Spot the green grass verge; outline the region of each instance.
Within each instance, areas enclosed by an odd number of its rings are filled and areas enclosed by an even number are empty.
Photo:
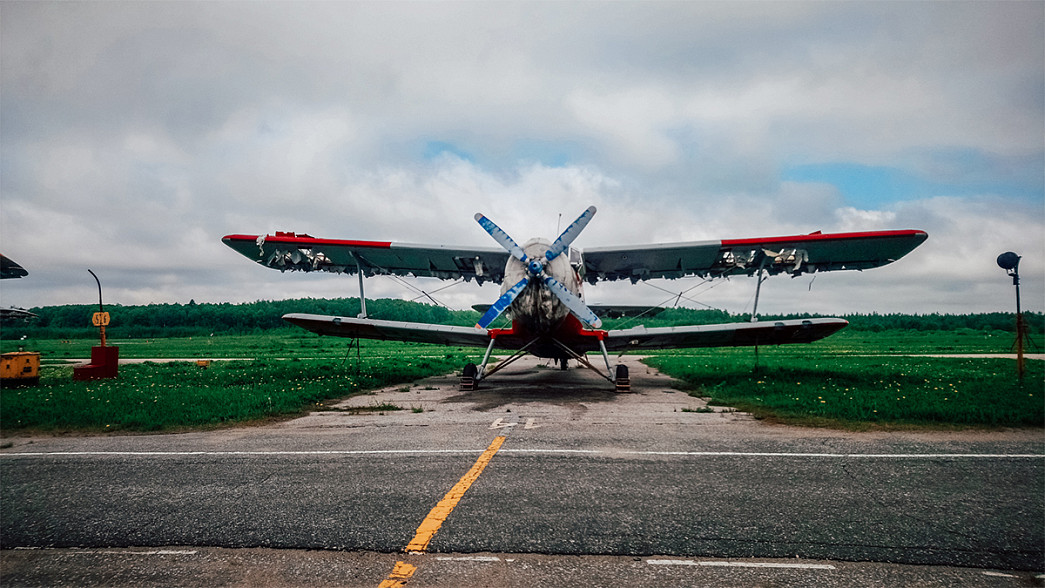
[[[727,350],[691,354],[675,353],[649,357],[645,363],[686,383],[694,396],[709,397],[712,404],[730,406],[763,418],[794,424],[851,428],[927,426],[1038,427],[1045,425],[1045,367],[1041,361],[1028,361],[1024,379],[1017,380],[1014,360],[869,356],[823,353],[816,357],[811,346],[796,354],[793,347],[762,350],[756,371],[753,351]]]
[[[364,356],[357,368],[354,357],[344,363],[328,359],[289,360],[273,359],[213,362],[205,369],[189,362],[128,364],[121,365],[118,379],[73,382],[71,366],[43,366],[38,387],[6,388],[0,391],[0,429],[6,434],[21,431],[70,431],[89,432],[122,431],[146,432],[206,427],[300,414],[307,409],[320,407],[328,400],[349,397],[373,389],[457,370],[468,360],[443,348],[416,346],[390,357]]]
[[[93,340],[49,340],[3,341],[2,351],[13,351],[20,345],[43,354],[40,386],[0,391],[0,431],[6,434],[23,431],[164,431],[222,425],[299,414],[331,399],[343,398],[372,389],[459,370],[464,363],[477,360],[477,350],[392,342],[362,341],[359,353],[344,340],[323,338],[294,328],[260,335],[113,340],[123,358],[237,358],[241,361],[213,362],[207,370],[190,363],[122,364],[116,381],[74,382],[64,360],[89,357]],[[662,352],[647,362],[690,385],[693,394],[710,396],[713,402],[792,423],[863,428],[870,426],[1043,426],[1043,362],[1030,360],[1023,384],[1015,383],[1013,360],[901,357],[913,353],[997,353],[1011,350],[1012,333],[965,330],[942,332],[888,331],[880,333],[845,331],[815,344],[762,348],[758,373],[752,373],[754,351],[748,348]]]

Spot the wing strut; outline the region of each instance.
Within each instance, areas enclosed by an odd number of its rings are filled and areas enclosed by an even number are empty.
[[[752,315],[750,322],[757,322],[757,310],[760,292],[761,285],[764,280],[763,275],[763,268],[761,265],[758,270],[756,286],[756,290]]]
[[[361,261],[354,252],[350,252],[350,254],[355,261],[357,266],[359,286],[361,311],[357,318],[367,318],[367,312],[365,303],[364,282],[364,277],[363,266]]]

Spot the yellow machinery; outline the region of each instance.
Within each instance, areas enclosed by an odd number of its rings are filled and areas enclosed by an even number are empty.
[[[0,384],[5,387],[22,385],[29,386],[36,386],[39,382],[40,354],[35,352],[11,352],[0,355]]]

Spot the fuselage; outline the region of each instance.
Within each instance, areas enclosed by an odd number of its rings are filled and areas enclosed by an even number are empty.
[[[550,340],[556,340],[573,348],[579,334],[585,327],[571,314],[569,310],[545,285],[542,280],[531,280],[506,311],[512,321],[512,330],[518,335],[538,340],[530,349],[531,353],[540,357],[570,357]],[[545,273],[561,283],[573,294],[583,299],[582,282],[576,270],[571,266],[568,255],[558,255],[545,266]],[[527,275],[524,263],[510,256],[505,268],[505,274],[501,290],[502,294]],[[521,246],[528,257],[543,257],[551,242],[535,237]]]

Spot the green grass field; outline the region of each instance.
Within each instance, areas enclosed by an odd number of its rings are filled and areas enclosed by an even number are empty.
[[[239,358],[213,362],[205,369],[192,362],[153,362],[120,364],[118,379],[78,382],[72,381],[72,366],[62,359],[89,357],[92,341],[39,341],[26,348],[43,353],[40,384],[34,387],[4,388],[0,394],[0,431],[7,434],[19,431],[82,432],[121,431],[166,431],[222,425],[297,415],[333,400],[360,394],[373,389],[458,370],[468,361],[477,361],[470,351],[438,346],[364,341],[358,353],[339,340],[292,332],[281,335],[143,340],[132,344],[119,341],[121,359],[144,358]]]
[[[683,355],[660,355],[646,359],[646,363],[684,382],[693,396],[708,397],[710,404],[734,407],[759,417],[792,424],[860,429],[876,426],[889,428],[919,426],[1041,427],[1045,422],[1043,395],[1043,361],[1031,361],[1022,382],[1017,379],[1014,360],[832,355],[814,359],[779,353],[761,352],[757,371],[751,354]]]
[[[931,332],[919,331],[846,331],[809,345],[763,347],[756,352],[751,348],[664,351],[647,358],[646,363],[683,382],[693,396],[709,398],[709,404],[734,407],[762,418],[790,424],[846,428],[1045,427],[1045,361],[1027,361],[1023,381],[1017,378],[1015,360],[999,358],[960,358],[961,354],[1011,353],[1014,340],[1012,332],[967,330]],[[1042,348],[1040,335],[1031,345]]]
[[[20,345],[43,354],[40,386],[0,391],[0,430],[5,434],[28,432],[170,431],[285,417],[301,413],[333,399],[344,398],[380,387],[459,370],[464,363],[478,360],[482,350],[399,343],[363,341],[358,352],[344,340],[325,338],[289,328],[264,335],[127,340],[111,340],[120,347],[121,359],[147,358],[220,359],[204,369],[192,362],[121,364],[119,379],[74,383],[66,360],[89,357],[94,340],[52,340],[2,341],[2,351],[13,351]],[[904,357],[909,354],[1003,353],[1011,350],[1011,333],[974,331],[853,333],[844,332],[814,344],[759,349],[757,371],[753,348],[661,352],[645,361],[686,383],[690,393],[767,418],[798,424],[852,428],[879,427],[1043,427],[1043,362],[1030,360],[1023,383],[1016,382],[1013,360]]]

